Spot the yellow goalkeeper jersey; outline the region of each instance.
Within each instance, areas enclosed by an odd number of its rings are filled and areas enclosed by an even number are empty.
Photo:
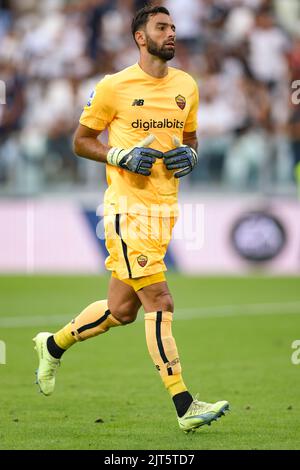
[[[80,124],[95,130],[101,131],[107,128],[109,136],[109,146],[127,149],[133,147],[149,134],[153,134],[157,139],[151,144],[151,148],[164,152],[173,148],[172,135],[178,136],[182,143],[183,132],[193,132],[197,129],[198,93],[198,86],[191,76],[184,72],[175,68],[169,67],[167,76],[163,78],[154,78],[143,71],[137,63],[115,74],[105,76],[97,85],[80,118]],[[138,213],[149,213],[149,209],[153,215],[166,215],[169,211],[171,216],[178,215],[177,201],[179,180],[173,176],[174,172],[166,169],[162,159],[157,159],[149,176],[138,175],[117,167],[107,164],[106,171],[108,187],[104,197],[105,214]]]

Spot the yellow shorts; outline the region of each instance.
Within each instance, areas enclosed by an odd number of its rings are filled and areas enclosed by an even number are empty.
[[[164,261],[163,261],[172,235],[172,231],[176,222],[176,217],[151,217],[146,215],[130,214],[118,214],[104,216],[104,221],[106,245],[109,255],[105,262],[107,270],[115,272],[117,278],[121,280],[128,279],[134,279],[153,275],[167,270]]]
[[[136,292],[143,288],[144,287],[161,282],[164,282],[166,279],[164,273],[165,272],[159,272],[159,273],[151,275],[133,279],[122,279],[121,281],[132,287]],[[116,273],[112,271],[112,277],[119,279]]]

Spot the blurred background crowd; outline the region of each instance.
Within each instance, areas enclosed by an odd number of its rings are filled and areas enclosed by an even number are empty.
[[[300,0],[166,0],[151,3],[165,6],[169,9],[177,28],[177,54],[171,65],[189,72],[198,83],[201,97],[199,111],[199,148],[201,163],[183,182],[184,186],[208,190],[260,192],[271,194],[296,194],[297,171],[300,180],[300,130],[300,71]],[[76,158],[72,152],[71,141],[82,109],[95,85],[104,74],[116,72],[136,62],[138,58],[138,51],[131,36],[130,25],[134,12],[146,3],[142,0],[0,0],[0,80],[6,85],[6,104],[0,104],[0,194],[33,194],[45,191],[75,191],[79,189],[96,190],[105,179],[104,166]]]

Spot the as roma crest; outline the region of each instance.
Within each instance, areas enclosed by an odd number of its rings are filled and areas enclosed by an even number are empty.
[[[176,104],[177,104],[179,108],[183,110],[184,109],[186,105],[186,101],[185,97],[181,96],[183,95],[179,95],[175,97]]]
[[[148,257],[144,255],[140,255],[137,259],[138,264],[142,267],[143,267],[147,264],[148,260]]]

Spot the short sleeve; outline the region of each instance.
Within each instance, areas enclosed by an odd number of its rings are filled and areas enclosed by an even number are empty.
[[[115,110],[114,105],[115,101],[113,95],[113,88],[109,76],[105,76],[97,85],[93,91],[86,106],[85,106],[80,118],[79,122],[83,125],[92,129],[101,131],[105,129],[110,123],[113,119],[115,115]]]
[[[199,103],[199,95],[198,86],[195,81],[194,83],[194,90],[191,96],[191,101],[192,101],[189,114],[185,123],[184,130],[184,132],[193,132],[197,130],[197,119]]]

